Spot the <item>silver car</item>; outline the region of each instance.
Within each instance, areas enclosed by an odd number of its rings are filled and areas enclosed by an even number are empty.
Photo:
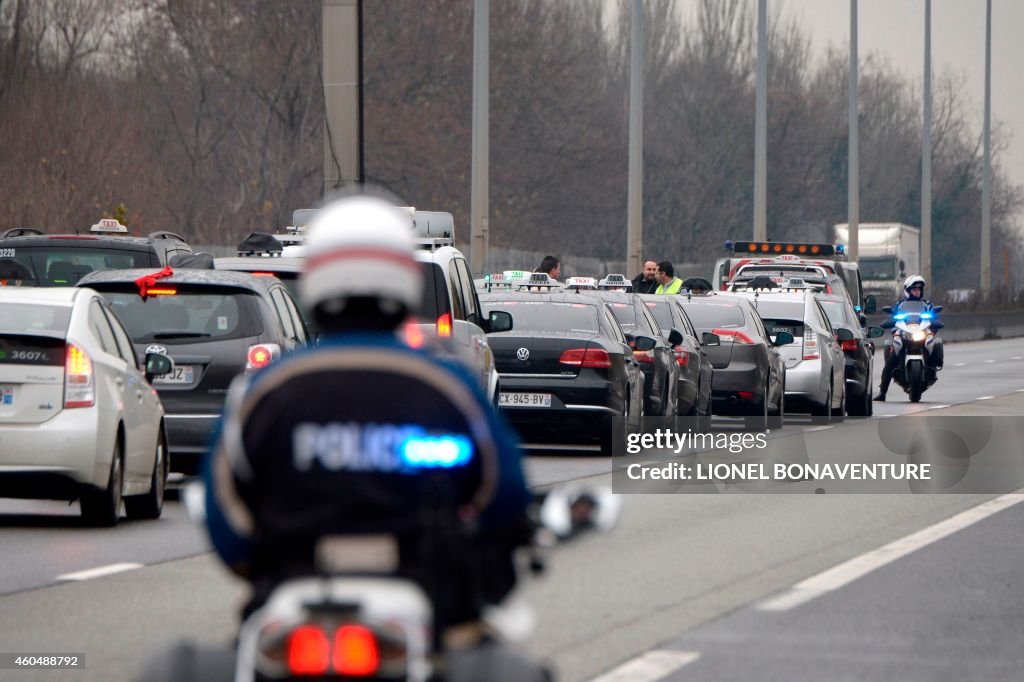
[[[778,292],[763,289],[730,293],[751,300],[760,316],[769,335],[773,337],[780,332],[789,332],[794,338],[793,342],[777,347],[786,363],[785,397],[787,410],[791,412],[809,412],[813,415],[829,418],[845,416],[845,357],[839,341],[853,339],[852,331],[846,329],[834,330],[827,316],[810,290],[787,290]]]
[[[162,355],[147,356],[148,374],[138,368],[130,338],[104,299],[91,289],[0,287],[0,497],[79,500],[85,521],[98,525],[116,525],[123,500],[128,517],[154,519],[161,515],[168,468],[163,406],[148,380],[171,369],[170,359]]]

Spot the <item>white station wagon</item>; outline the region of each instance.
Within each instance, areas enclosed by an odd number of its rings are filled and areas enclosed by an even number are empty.
[[[98,525],[116,525],[123,501],[127,517],[155,519],[161,515],[167,478],[168,464],[163,405],[149,382],[153,377],[171,371],[171,359],[157,353],[147,356],[147,372],[139,371],[130,338],[104,298],[88,288],[25,288],[0,286],[0,497],[79,500],[85,521]]]

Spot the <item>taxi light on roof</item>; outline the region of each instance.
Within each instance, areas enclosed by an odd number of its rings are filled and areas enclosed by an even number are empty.
[[[105,218],[100,220],[99,222],[91,226],[90,232],[96,233],[119,234],[127,234],[128,232],[127,228],[116,219],[109,219]]]
[[[313,625],[302,625],[289,634],[287,652],[287,663],[289,673],[293,675],[323,675],[327,673],[330,665],[330,643],[326,634],[321,628]]]

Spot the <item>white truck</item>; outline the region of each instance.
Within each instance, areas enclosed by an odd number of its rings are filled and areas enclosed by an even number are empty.
[[[882,302],[894,301],[903,295],[902,284],[906,276],[920,273],[920,228],[898,223],[860,223],[858,231],[858,262],[863,282],[864,293],[874,295]],[[849,230],[847,224],[836,224],[835,229],[835,243],[849,245]]]

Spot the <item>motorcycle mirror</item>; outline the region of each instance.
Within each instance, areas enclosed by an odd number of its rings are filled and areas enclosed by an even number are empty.
[[[567,540],[582,532],[589,530],[609,531],[616,525],[621,511],[622,500],[608,488],[587,488],[571,485],[564,485],[551,490],[545,497],[540,509],[539,518],[541,526],[551,532],[560,540]]]
[[[893,310],[892,306],[883,306],[881,310],[882,310],[883,313],[892,314]]]
[[[934,306],[933,308],[933,312],[937,314],[938,313],[942,311],[943,307],[943,306],[939,305],[941,306]]]
[[[186,514],[191,521],[199,525],[205,524],[206,518],[205,501],[206,495],[204,482],[196,481],[192,481],[183,486],[181,493],[181,499],[185,508]]]

